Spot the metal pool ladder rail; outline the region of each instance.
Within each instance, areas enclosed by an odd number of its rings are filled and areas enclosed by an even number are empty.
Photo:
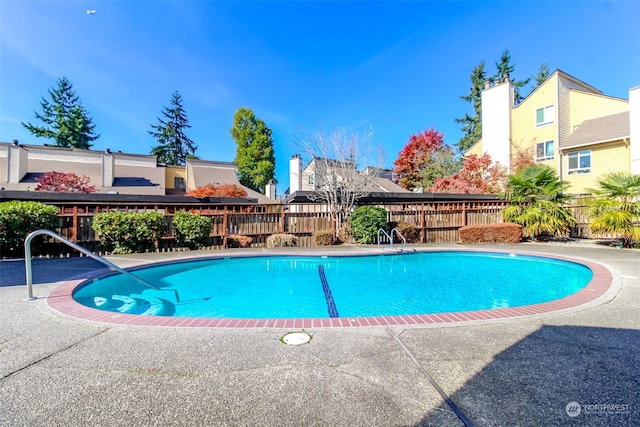
[[[25,239],[25,261],[26,279],[28,290],[28,300],[34,300],[32,288],[32,277],[31,254],[31,249],[30,244],[34,237],[45,234],[52,237],[60,241],[70,247],[86,255],[91,258],[104,264],[111,268],[136,280],[146,286],[156,290],[161,290],[160,288],[144,280],[121,268],[101,257],[100,257],[80,246],[67,240],[61,236],[49,230],[44,229],[40,229],[29,234]]]
[[[378,245],[378,249],[380,249],[380,242],[381,234],[382,234],[388,238],[390,243],[390,247],[392,250],[393,246],[393,242],[394,243],[393,239],[394,231],[403,241],[403,247],[406,247],[407,242],[406,241],[405,237],[401,234],[397,228],[393,228],[390,233],[388,233],[382,228],[381,227],[378,231],[377,239]]]

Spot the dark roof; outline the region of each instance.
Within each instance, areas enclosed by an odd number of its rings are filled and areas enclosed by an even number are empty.
[[[117,177],[113,179],[112,187],[146,187],[150,186],[154,187],[159,185],[152,182],[148,179],[143,177]]]
[[[568,138],[559,146],[560,150],[607,142],[619,140],[630,137],[630,124],[629,111],[587,120],[580,124]]]

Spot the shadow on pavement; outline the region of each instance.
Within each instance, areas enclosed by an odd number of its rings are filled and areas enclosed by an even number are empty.
[[[493,361],[450,397],[475,426],[522,425],[552,425],[587,426],[640,425],[640,330],[568,326],[543,326],[538,330],[496,356]],[[438,419],[438,409],[426,415],[418,425],[433,425]],[[434,376],[444,378],[448,373],[442,372]],[[445,403],[439,410],[449,410]]]
[[[103,264],[91,258],[85,257],[76,257],[74,258],[36,258],[32,259],[32,279],[34,284],[55,282],[66,280],[72,280],[92,277],[110,270]],[[0,260],[0,287],[26,285],[26,280],[25,263],[24,259]]]

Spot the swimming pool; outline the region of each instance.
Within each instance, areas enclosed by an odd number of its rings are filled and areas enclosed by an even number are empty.
[[[97,278],[76,287],[72,297],[81,304],[119,315],[143,314],[166,317],[232,319],[342,319],[431,315],[445,316],[449,313],[472,313],[510,310],[549,303],[580,293],[593,280],[592,268],[576,262],[532,255],[494,252],[431,251],[427,252],[365,256],[293,256],[221,257],[160,264],[131,270],[135,275],[156,286],[161,290],[150,289],[131,278],[117,274]]]

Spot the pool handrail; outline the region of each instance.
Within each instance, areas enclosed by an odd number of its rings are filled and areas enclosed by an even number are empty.
[[[26,282],[28,290],[28,300],[36,300],[33,296],[32,283],[31,250],[30,244],[34,237],[45,234],[60,241],[73,249],[77,250],[91,258],[104,264],[120,273],[124,274],[131,277],[146,286],[156,290],[161,290],[160,288],[129,272],[84,248],[66,239],[51,230],[41,229],[31,232],[25,239],[24,245],[25,247],[25,262]]]
[[[390,244],[390,248],[392,249],[394,244],[393,237],[394,231],[403,241],[403,247],[406,247],[407,242],[406,241],[405,237],[401,234],[397,228],[393,228],[390,233],[387,233],[384,228],[380,228],[378,231],[377,238],[378,249],[380,249],[380,242],[381,234],[384,234],[389,240]]]
[[[403,241],[403,247],[406,247],[407,242],[406,239],[400,232],[397,228],[393,228],[391,231],[391,236],[393,236],[394,231]],[[393,241],[392,239],[392,243],[393,245]]]
[[[380,242],[381,234],[385,235],[389,240],[390,242],[390,247],[394,246],[393,245],[393,241],[390,235],[382,228],[381,227],[378,231],[377,236],[377,245],[379,250],[380,248]]]

